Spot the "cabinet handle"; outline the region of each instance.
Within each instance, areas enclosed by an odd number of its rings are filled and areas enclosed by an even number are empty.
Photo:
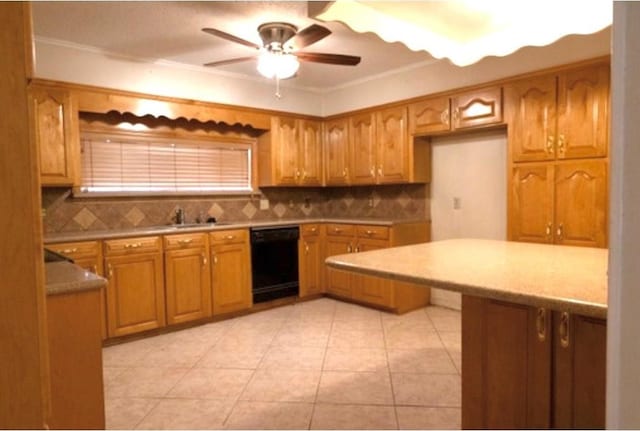
[[[231,240],[235,239],[235,235],[227,235],[223,238],[226,240]]]
[[[314,233],[318,230],[317,229],[316,227],[312,227],[311,229],[310,227],[310,232]]]
[[[561,133],[558,137],[558,145],[557,143],[559,153],[562,155],[564,155],[566,147],[566,143],[567,143],[564,135],[562,134]]]
[[[370,175],[371,177],[375,177],[375,167],[372,166],[370,169]]]
[[[353,251],[353,249],[351,244],[350,242],[347,246],[347,251],[348,253],[352,253]]]
[[[442,123],[448,126],[449,124],[449,110],[447,109],[445,109],[441,114],[440,118]]]
[[[58,250],[58,253],[64,254],[68,254],[75,253],[77,252],[77,248],[74,247],[74,248]]]
[[[553,152],[554,143],[555,139],[553,135],[549,135],[547,138],[546,145],[546,149],[547,153],[552,154]]]
[[[342,174],[342,175],[345,179],[348,175],[348,171],[347,168],[344,168]]]
[[[378,175],[379,177],[383,177],[383,171],[382,166],[379,166],[378,169]]]
[[[365,233],[366,235],[370,236],[374,234],[375,232],[371,230],[366,230]]]
[[[305,179],[307,175],[307,173],[305,169],[303,169],[302,172],[302,179]]]
[[[564,231],[563,225],[564,224],[560,223],[557,228],[556,233],[557,239],[561,241],[563,240],[563,229]]]
[[[217,257],[215,253],[212,253],[212,260],[213,264],[217,264],[218,262],[218,261]]]
[[[360,252],[360,248],[359,245],[356,245],[355,248],[355,253],[359,253]]]
[[[201,254],[202,262],[202,266],[206,266],[207,262],[206,254],[204,252]]]
[[[343,229],[338,228],[334,228],[333,232],[337,234],[343,231],[341,230]]]
[[[193,242],[193,239],[181,239],[176,242],[181,245],[187,245]]]
[[[109,263],[108,265],[107,278],[111,279],[113,276],[113,268],[111,264]]]
[[[309,246],[307,242],[305,240],[304,244],[305,250],[305,254],[308,254],[309,252]]]
[[[550,222],[548,222],[546,226],[546,231],[545,229],[546,235],[547,237],[551,237],[552,231],[552,223]]]
[[[300,170],[296,170],[296,171],[295,175],[297,179],[298,178],[302,175],[301,174]]]
[[[136,249],[142,247],[142,243],[138,242],[139,243],[128,243],[124,245],[124,248],[127,249]]]
[[[561,346],[565,348],[569,347],[570,342],[569,335],[569,324],[570,316],[568,312],[562,312],[561,315],[559,329],[560,342]]]
[[[544,342],[546,338],[546,317],[547,311],[543,308],[538,308],[537,312],[536,323],[536,328],[537,334],[539,341]]]

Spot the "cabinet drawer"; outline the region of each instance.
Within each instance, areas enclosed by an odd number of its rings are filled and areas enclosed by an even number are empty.
[[[358,237],[364,238],[381,239],[385,240],[389,238],[389,227],[383,226],[363,225],[357,227],[357,233]]]
[[[213,232],[210,233],[210,238],[211,244],[221,244],[242,243],[248,241],[249,237],[248,234],[248,230],[244,229],[237,229],[235,230],[225,230]]]
[[[73,259],[92,258],[99,256],[100,252],[100,241],[87,241],[85,242],[77,242],[56,244],[46,247],[58,253]]]
[[[203,233],[193,233],[189,234],[183,234],[164,236],[164,246],[165,250],[170,250],[190,248],[197,248],[206,247],[207,241],[207,234]]]
[[[317,236],[320,232],[320,225],[316,224],[302,224],[304,225],[300,225],[300,234],[302,237]]]
[[[355,226],[346,224],[327,224],[327,235],[334,236],[354,236],[356,231]]]
[[[153,237],[141,237],[112,240],[108,240],[104,242],[105,246],[105,256],[109,256],[122,255],[132,253],[141,253],[162,252],[162,247],[161,238],[157,236]]]

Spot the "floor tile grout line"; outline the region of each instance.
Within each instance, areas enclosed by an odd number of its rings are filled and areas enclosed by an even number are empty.
[[[400,429],[400,423],[396,406],[396,400],[394,387],[392,375],[391,370],[391,365],[389,357],[389,347],[387,343],[386,331],[383,324],[382,326],[382,333],[385,353],[387,364],[387,369],[390,386],[391,392],[392,402],[395,420],[396,422],[396,429]]]

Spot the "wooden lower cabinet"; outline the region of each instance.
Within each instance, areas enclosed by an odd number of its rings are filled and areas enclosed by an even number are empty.
[[[174,324],[202,319],[211,316],[212,312],[211,301],[211,284],[208,239],[207,233],[164,236],[165,250],[165,279],[167,324]]]
[[[101,289],[47,296],[47,321],[50,367],[51,415],[48,425],[50,429],[105,429],[105,419],[102,360],[101,325]]]
[[[606,361],[606,321],[517,304],[462,295],[462,428],[506,429],[545,428],[603,428]]]
[[[72,259],[75,264],[88,271],[92,272],[97,275],[104,277],[104,272],[102,248],[101,242],[97,241],[84,241],[82,242],[60,243],[48,246],[48,247],[56,252]],[[101,312],[101,328],[102,339],[107,339],[107,330],[106,289],[101,289],[100,294],[101,304],[100,308]]]
[[[331,268],[326,268],[326,293],[341,299],[345,299],[390,310],[399,313],[403,313],[427,305],[430,297],[430,289],[409,283],[398,282],[370,276],[349,273]],[[427,222],[398,224],[389,226],[340,224],[326,224],[326,257],[355,252],[364,252],[388,247],[412,244],[429,241],[429,226]]]
[[[217,315],[250,309],[252,305],[250,248],[248,230],[234,230],[232,231],[218,231],[210,234],[211,248],[211,261],[212,265],[211,278],[213,309],[213,314]]]
[[[324,227],[319,224],[300,225],[299,256],[299,297],[305,297],[323,293],[324,239]]]
[[[145,237],[105,241],[105,274],[108,280],[107,294],[108,316],[108,337],[115,337],[162,327],[166,325],[165,312],[164,276],[162,247],[160,237]]]

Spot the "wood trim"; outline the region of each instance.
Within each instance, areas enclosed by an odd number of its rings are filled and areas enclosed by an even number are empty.
[[[47,428],[50,412],[49,356],[47,338],[46,303],[42,232],[40,186],[38,168],[38,157],[33,126],[30,122],[28,113],[27,82],[32,41],[31,28],[25,24],[31,20],[29,3],[7,2],[0,4],[0,53],[0,75],[4,81],[0,88],[0,104],[2,111],[0,118],[0,182],[3,186],[3,209],[0,214],[2,276],[0,280],[0,339],[3,345],[0,354],[0,429],[36,429]]]

